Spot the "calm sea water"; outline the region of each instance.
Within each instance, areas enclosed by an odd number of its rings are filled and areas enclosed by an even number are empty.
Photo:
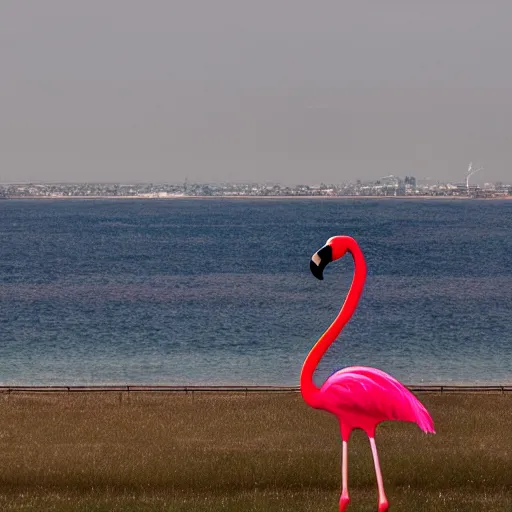
[[[68,200],[50,201],[0,201],[0,384],[97,384],[114,383],[207,384],[297,384],[302,362],[313,343],[334,318],[348,290],[354,266],[349,256],[327,267],[324,281],[317,281],[309,272],[309,258],[332,234],[350,234],[359,241],[367,260],[369,273],[364,294],[355,315],[323,360],[316,376],[319,382],[335,370],[351,364],[377,366],[407,383],[512,383],[512,201],[327,200],[185,199],[177,200]]]

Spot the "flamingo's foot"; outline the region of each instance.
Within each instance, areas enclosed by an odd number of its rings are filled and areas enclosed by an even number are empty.
[[[339,506],[339,510],[340,512],[344,512],[346,511],[349,504],[350,500],[348,495],[342,495],[340,498]]]
[[[387,500],[386,500],[379,503],[378,512],[387,512],[389,508],[389,504],[388,504]]]

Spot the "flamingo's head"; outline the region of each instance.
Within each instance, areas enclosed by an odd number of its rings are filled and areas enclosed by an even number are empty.
[[[346,236],[335,236],[328,239],[325,245],[312,256],[310,263],[310,269],[314,276],[320,280],[323,280],[323,271],[327,264],[344,256],[348,249],[348,242],[350,238]]]

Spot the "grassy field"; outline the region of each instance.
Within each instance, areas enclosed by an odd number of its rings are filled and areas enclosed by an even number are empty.
[[[0,395],[0,510],[5,511],[264,511],[337,512],[340,483],[340,442],[336,420],[326,413],[309,409],[298,394],[213,394],[133,393],[112,393],[32,394]],[[434,416],[438,435],[426,436],[415,425],[395,422],[382,424],[377,433],[385,484],[392,511],[423,512],[461,511],[512,512],[512,394],[426,394],[419,396]],[[360,431],[352,436],[349,451],[349,481],[351,492],[351,512],[376,510],[377,494],[369,443]]]

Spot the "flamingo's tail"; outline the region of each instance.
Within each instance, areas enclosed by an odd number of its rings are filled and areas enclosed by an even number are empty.
[[[427,433],[435,434],[434,422],[431,416],[422,403],[415,399],[413,403],[411,404],[413,407],[415,415],[415,421],[421,430]]]

